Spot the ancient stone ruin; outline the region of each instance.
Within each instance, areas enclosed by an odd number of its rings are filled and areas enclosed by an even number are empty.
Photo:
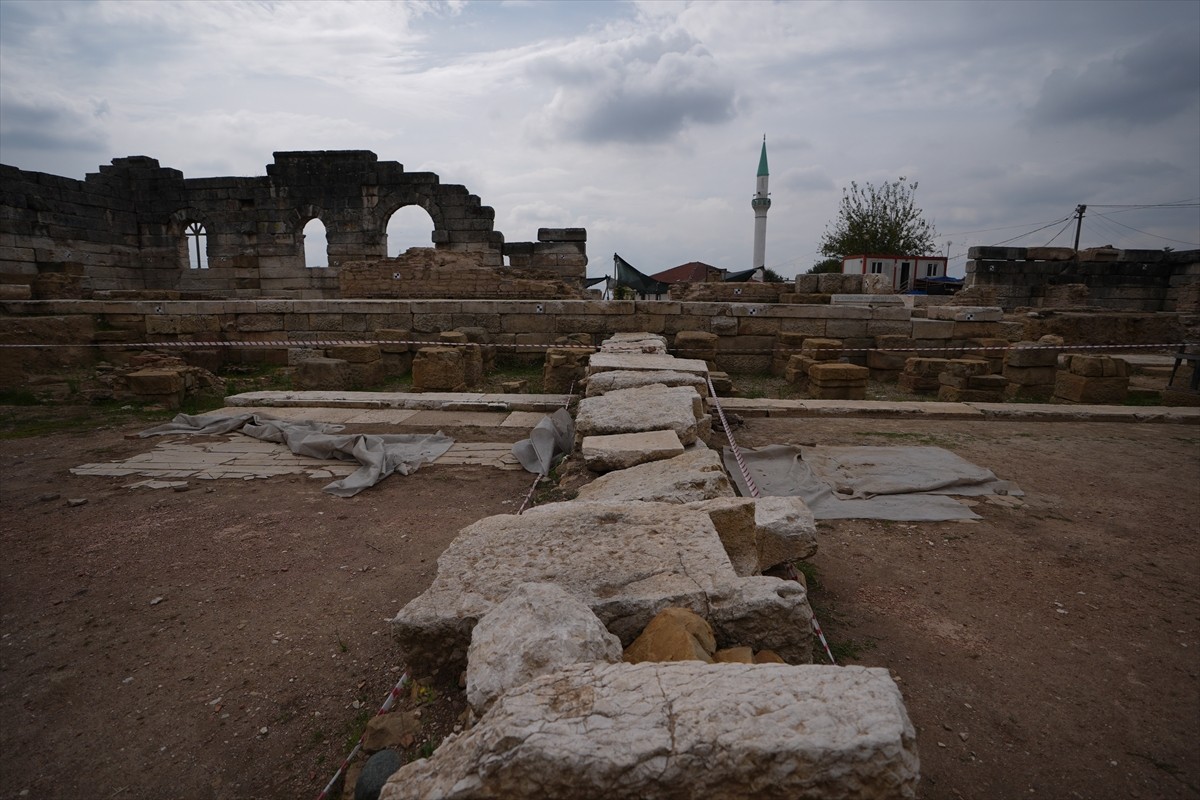
[[[445,741],[431,757],[398,769],[383,788],[380,798],[604,798],[743,797],[914,798],[920,771],[914,732],[898,688],[886,669],[812,665],[812,613],[803,584],[763,573],[816,552],[814,517],[800,497],[737,498],[716,453],[701,441],[711,423],[705,404],[708,372],[704,361],[668,356],[666,338],[642,332],[611,336],[589,360],[586,395],[576,411],[576,435],[585,458],[606,474],[582,487],[576,500],[538,506],[521,514],[489,517],[464,528],[441,556],[432,586],[402,609],[392,623],[400,647],[413,674],[465,675],[468,700],[479,719],[468,730]]]
[[[263,177],[186,178],[145,155],[116,159],[82,181],[0,165],[0,297],[11,299],[88,298],[154,296],[162,299],[392,297],[577,297],[587,267],[585,230],[540,228],[536,241],[510,243],[494,226],[495,211],[461,185],[443,184],[435,173],[406,171],[397,161],[381,161],[370,151],[278,151]],[[387,259],[387,224],[392,214],[408,205],[423,208],[430,216],[432,252]],[[303,244],[305,224],[319,219],[327,231],[328,266],[308,268]]]

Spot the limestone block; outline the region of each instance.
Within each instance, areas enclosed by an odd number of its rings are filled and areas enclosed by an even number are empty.
[[[937,392],[941,386],[940,382],[936,376],[927,376],[919,375],[907,372],[902,372],[897,379],[898,386],[901,390],[913,393],[928,393]]]
[[[1008,384],[1008,380],[1004,375],[998,374],[982,374],[967,377],[966,388],[970,389],[989,390],[997,392],[1002,392]]]
[[[574,392],[576,386],[586,375],[590,350],[564,347],[562,348],[547,348],[543,368],[543,392],[560,393]]]
[[[954,337],[954,324],[952,320],[942,320],[913,318],[911,322],[913,339],[949,339]]]
[[[927,358],[919,357],[917,358],[911,358],[907,360],[904,368],[906,373],[923,377],[927,377],[936,378],[941,372],[945,370],[951,359],[941,358]]]
[[[624,332],[614,334],[603,341],[600,348],[602,352],[615,353],[639,353],[665,355],[667,351],[667,341],[662,335],[640,332],[634,333]]]
[[[297,362],[294,380],[295,387],[299,390],[343,390],[349,388],[351,381],[350,364],[344,360],[328,358],[309,358]]]
[[[812,612],[807,600],[806,588],[797,582],[765,576],[756,576],[721,585],[709,597],[707,618],[713,627],[718,643],[724,646],[731,643],[752,646],[755,650],[768,649],[775,651],[788,663],[810,663],[812,658],[811,631]]]
[[[412,364],[413,390],[417,392],[430,391],[462,391],[466,388],[464,354],[461,348],[453,347],[432,346],[419,348]]]
[[[881,274],[864,274],[862,277],[862,292],[867,295],[888,296],[893,294],[893,287],[889,277]],[[902,298],[895,296],[902,301]]]
[[[326,352],[328,358],[343,360],[353,364],[363,364],[377,362],[381,357],[381,351],[378,345],[368,344],[346,344],[327,347]]]
[[[454,676],[465,667],[470,634],[477,621],[523,582],[555,582],[591,607],[608,629],[629,644],[659,610],[669,605],[684,606],[703,613],[719,587],[746,580],[737,578],[708,515],[672,504],[576,501],[534,507],[521,515],[502,515],[486,518],[464,528],[439,557],[437,574],[430,588],[406,605],[392,621],[394,634],[414,675],[444,671]],[[766,613],[777,611],[768,597]]]
[[[996,337],[1000,332],[1000,323],[991,321],[979,322],[970,321],[966,322],[954,321],[953,326],[953,338],[960,339],[969,339],[979,337]]]
[[[801,274],[796,276],[795,281],[795,292],[798,294],[813,294],[818,292],[819,288],[819,274]]]
[[[1035,342],[1021,341],[1015,343],[1005,356],[1005,365],[1013,367],[1056,367],[1059,353],[1057,349]]]
[[[711,626],[699,615],[687,608],[669,607],[659,612],[624,652],[621,660],[627,663],[689,661],[714,662],[716,643]]]
[[[1068,368],[1071,373],[1088,377],[1129,377],[1129,366],[1127,361],[1106,356],[1098,355],[1092,355],[1070,354]]]
[[[667,387],[656,383],[647,386],[609,392],[604,395],[584,398],[579,404],[576,417],[576,432],[578,437],[672,429],[686,446],[697,440],[697,418],[703,414],[702,399],[692,387]]]
[[[579,489],[578,498],[582,500],[626,501],[634,500],[665,503],[685,503],[722,497],[734,497],[735,493],[722,467],[719,455],[712,450],[698,446],[672,459],[640,465],[606,474]]]
[[[898,371],[903,370],[908,358],[916,357],[916,351],[889,351],[871,350],[867,355],[867,365],[870,370],[893,370]]]
[[[704,360],[710,362],[715,358],[719,336],[703,331],[685,330],[677,333],[674,340],[674,352],[681,357]]]
[[[645,432],[594,436],[587,436],[582,439],[581,452],[588,469],[597,472],[607,472],[631,467],[640,464],[672,458],[683,453],[685,448],[674,430],[657,430]]]
[[[414,762],[393,774],[380,794],[380,800],[534,798],[549,800],[611,800],[616,796],[652,800],[681,798],[778,800],[815,796],[828,800],[916,798],[919,775],[916,735],[899,690],[885,668],[682,662],[668,664],[577,664],[512,690],[472,729],[443,743],[431,758]]]
[[[736,574],[745,577],[761,574],[762,568],[759,562],[755,516],[755,502],[754,498],[734,497],[720,497],[709,500],[686,503],[687,508],[698,510],[707,514],[715,527]]]
[[[959,388],[965,388],[970,377],[988,374],[990,367],[989,361],[981,359],[952,359],[947,361],[939,375],[939,384],[945,386],[953,386]]]
[[[182,395],[184,388],[184,379],[179,370],[173,369],[142,369],[126,375],[130,391],[136,395],[143,396],[157,396]]]
[[[1089,404],[1123,404],[1128,396],[1129,377],[1088,377],[1061,370],[1057,372],[1054,390],[1054,401]]]
[[[656,371],[661,370],[690,373],[702,376],[707,375],[708,367],[703,360],[675,357],[667,355],[596,353],[589,358],[589,371],[593,373],[616,370]]]
[[[957,322],[1000,322],[1003,318],[1003,309],[996,307],[940,305],[927,307],[927,318],[931,320],[947,320]]]
[[[737,647],[726,648],[716,651],[713,655],[714,661],[720,663],[738,663],[751,664],[755,663],[754,653],[751,647],[739,646]]]
[[[810,382],[815,385],[838,382],[847,383],[866,383],[869,377],[869,372],[868,368],[852,364],[846,364],[834,362],[823,362],[812,365],[808,371]]]
[[[670,387],[683,386],[692,386],[703,398],[708,395],[707,383],[702,376],[692,373],[678,372],[662,370],[656,371],[643,371],[617,370],[605,372],[595,373],[587,378],[586,389],[586,396],[590,397],[602,395],[612,391],[639,387],[654,384],[659,384]]]
[[[760,571],[791,561],[810,558],[817,553],[816,527],[812,512],[800,497],[761,497],[756,499],[754,513],[757,555]]]
[[[468,655],[466,690],[467,699],[477,714],[483,714],[501,694],[512,688],[571,664],[594,661],[616,663],[622,659],[621,641],[608,631],[587,605],[557,584],[529,582],[519,585],[500,603],[482,617],[472,631]]]

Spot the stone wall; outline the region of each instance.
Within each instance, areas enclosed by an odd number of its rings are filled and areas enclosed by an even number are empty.
[[[146,346],[185,342],[210,343],[178,349],[188,360],[214,370],[222,363],[289,365],[324,350],[330,340],[377,340],[403,333],[413,341],[437,342],[440,332],[471,328],[487,336],[500,354],[527,354],[539,362],[546,349],[567,338],[594,344],[613,333],[646,331],[667,336],[670,341],[683,330],[714,334],[712,367],[730,373],[762,373],[809,338],[839,339],[852,362],[866,364],[866,349],[905,342],[915,350],[938,348],[939,354],[978,346],[982,336],[1011,342],[1057,332],[1070,345],[1144,343],[1162,344],[1183,341],[1179,314],[1057,314],[1006,321],[993,308],[985,321],[977,309],[938,306],[914,312],[902,305],[781,304],[571,300],[263,300],[184,301],[106,300],[0,301],[0,387],[19,387],[29,376],[90,367],[100,361],[115,361]],[[53,347],[3,347],[15,344],[41,344]]]
[[[370,151],[276,152],[265,176],[185,179],[180,171],[162,167],[157,160],[143,156],[119,158],[82,181],[0,165],[0,298],[26,296],[36,299],[97,297],[112,292],[139,292],[165,298],[336,297],[339,267],[347,262],[377,260],[387,256],[386,225],[394,211],[413,204],[430,214],[433,246],[440,251],[478,253],[487,267],[501,267],[507,255],[512,266],[552,270],[560,280],[577,283],[586,275],[586,233],[581,229],[540,229],[537,242],[507,243],[494,226],[494,211],[461,185],[443,184],[435,173],[408,172],[396,161],[381,161]],[[303,227],[315,217],[325,225],[330,266],[319,269],[304,266]],[[189,269],[186,229],[192,222],[203,225],[207,240],[207,269]]]
[[[1000,305],[1005,308],[1062,306],[1066,301],[1098,308],[1144,311],[1194,310],[1186,306],[1195,303],[1196,287],[1200,282],[1200,250],[1173,252],[1158,250],[1119,250],[1112,248],[1094,248],[1077,253],[1069,248],[971,247],[967,253],[965,301]]]
[[[372,261],[343,263],[338,275],[338,293],[341,298],[450,299],[582,299],[583,294],[577,283],[562,279],[554,268],[534,267],[517,268],[485,266],[483,254],[470,252],[457,253],[427,248],[412,248],[399,257]]]

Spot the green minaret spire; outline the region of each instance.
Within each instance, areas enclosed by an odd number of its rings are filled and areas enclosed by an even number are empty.
[[[766,137],[764,133],[763,141],[758,169],[757,176],[765,176],[769,175],[768,168],[766,147],[765,143],[766,141]]]

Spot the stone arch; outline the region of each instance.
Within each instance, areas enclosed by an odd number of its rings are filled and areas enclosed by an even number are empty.
[[[410,203],[400,205],[391,212],[382,218],[381,231],[381,243],[386,257],[395,257],[402,254],[410,246],[431,247],[436,235],[436,222],[422,204]],[[404,240],[397,240],[394,234],[398,227],[401,233],[409,234]],[[424,233],[417,235],[418,229],[424,229]]]
[[[385,233],[387,224],[395,213],[405,207],[414,206],[422,208],[429,216],[433,223],[434,241],[438,239],[437,231],[444,233],[447,229],[445,215],[439,203],[430,195],[423,192],[409,190],[385,196],[377,207],[378,216],[377,223],[380,231]]]
[[[312,204],[305,204],[295,209],[292,224],[292,235],[296,254],[302,266],[309,267],[309,262],[305,245],[305,231],[308,225],[314,220],[319,221],[324,229],[326,240],[324,268],[331,266],[329,254],[329,233],[332,228],[332,220],[327,218],[326,212],[319,206]]]

